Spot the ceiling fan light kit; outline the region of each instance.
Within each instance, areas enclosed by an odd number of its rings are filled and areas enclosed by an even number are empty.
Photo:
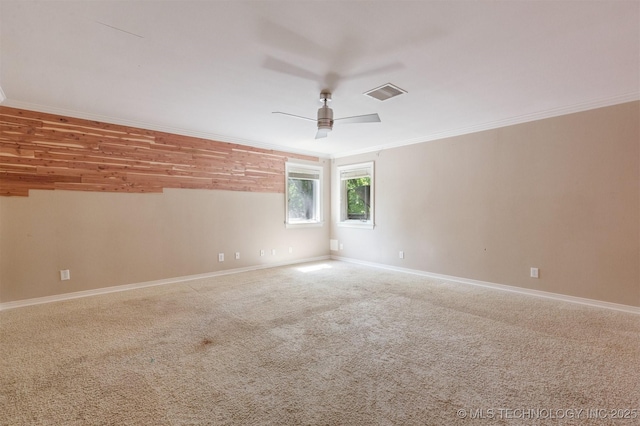
[[[331,101],[331,93],[325,92],[320,93],[320,101],[324,104],[318,109],[317,116],[317,123],[318,131],[315,138],[317,139],[327,137],[328,132],[332,130],[334,122],[333,115],[333,110],[326,105]]]

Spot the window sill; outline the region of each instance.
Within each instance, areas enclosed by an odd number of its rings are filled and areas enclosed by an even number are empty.
[[[343,222],[338,222],[336,226],[341,227],[358,228],[363,229],[374,229],[374,223],[370,221],[362,222],[364,221],[345,221]]]
[[[324,224],[324,222],[317,222],[313,221],[315,222],[301,222],[289,223],[285,223],[285,227],[288,229],[299,229],[303,228],[322,227]]]

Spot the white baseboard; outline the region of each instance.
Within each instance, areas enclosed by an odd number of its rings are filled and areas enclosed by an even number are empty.
[[[317,257],[301,259],[293,261],[271,263],[239,268],[218,271],[207,273],[177,277],[152,281],[114,286],[82,291],[22,300],[0,303],[0,311],[10,309],[34,305],[105,294],[161,285],[191,281],[206,278],[221,276],[251,271],[310,262],[321,261],[330,259],[329,255]]]
[[[504,291],[508,291],[527,295],[546,298],[561,301],[585,305],[619,311],[640,315],[640,307],[620,304],[566,295],[507,285],[488,282],[452,276],[405,268],[388,265],[332,255],[331,259],[400,272],[407,273],[450,282],[459,283],[490,288]]]
[[[292,261],[258,265],[199,274],[152,281],[115,286],[36,298],[0,303],[0,311],[15,308],[92,296],[168,284],[191,281],[200,279],[270,268],[331,259],[383,269],[411,274],[451,282],[484,287],[567,302],[620,311],[640,315],[640,307],[620,304],[548,292],[476,280],[399,267],[332,255],[323,256]]]

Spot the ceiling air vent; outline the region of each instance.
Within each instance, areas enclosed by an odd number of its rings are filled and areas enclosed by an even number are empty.
[[[380,101],[384,101],[402,94],[408,93],[407,92],[389,83],[371,90],[364,93],[364,95],[371,97]]]

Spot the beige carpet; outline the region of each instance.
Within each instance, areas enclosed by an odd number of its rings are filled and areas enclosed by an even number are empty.
[[[640,425],[640,316],[476,287],[438,282],[420,277],[338,262],[325,262],[328,267],[304,272],[299,269],[310,265],[277,268],[16,309],[0,312],[0,425],[200,425],[366,425],[594,424]],[[636,418],[612,419],[613,415]]]

